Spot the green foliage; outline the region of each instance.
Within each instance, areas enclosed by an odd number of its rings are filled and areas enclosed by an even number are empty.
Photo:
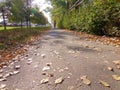
[[[44,25],[48,23],[48,20],[47,19],[42,12],[39,12],[39,9],[35,8],[32,8],[31,11],[32,17],[31,15],[31,20],[34,24],[35,23]]]
[[[12,22],[19,22],[23,19],[24,19],[26,15],[25,11],[24,2],[21,0],[11,0],[10,4],[11,2],[11,9],[10,10],[12,15],[9,16],[9,20]]]
[[[66,9],[66,12],[63,17],[61,17],[58,21],[58,23],[61,22],[61,26],[63,26],[65,28],[75,30],[82,31],[93,34],[101,35],[116,36],[120,36],[120,3],[116,2],[116,0],[93,0],[90,2],[89,2],[86,0],[87,2],[82,4],[78,7],[74,9],[73,8],[71,12],[70,9],[68,12]]]

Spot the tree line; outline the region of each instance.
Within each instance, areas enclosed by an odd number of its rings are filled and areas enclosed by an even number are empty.
[[[120,5],[119,0],[50,0],[52,4],[53,7],[52,12],[52,19],[55,20],[56,20],[58,28],[64,28],[74,30],[85,32],[93,34],[101,35],[114,36],[120,36]]]
[[[16,23],[20,23],[22,29],[23,23],[24,22],[26,22],[27,28],[31,27],[31,22],[34,23],[41,24],[43,25],[48,23],[48,20],[47,19],[42,12],[40,12],[38,7],[37,6],[33,7],[32,7],[31,3],[33,2],[30,0],[7,0],[3,2],[2,0],[0,3],[0,10],[1,16],[3,19],[4,25],[4,29],[6,29],[6,19],[11,22]]]

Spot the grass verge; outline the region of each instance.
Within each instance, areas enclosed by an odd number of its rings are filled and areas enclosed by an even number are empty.
[[[24,52],[25,50],[22,49],[23,46],[30,43],[31,42],[36,40],[40,35],[44,33],[51,28],[47,27],[33,27],[35,28],[25,29],[25,28],[23,29],[17,28],[9,30],[4,30],[0,31],[0,63],[6,61],[7,61],[13,58],[18,54],[20,54]]]

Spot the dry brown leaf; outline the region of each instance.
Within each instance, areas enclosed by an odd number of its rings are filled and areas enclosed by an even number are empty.
[[[46,71],[50,69],[50,67],[48,66],[44,67],[43,67],[42,71]]]
[[[87,76],[82,76],[81,79],[82,81],[83,79],[83,83],[87,85],[90,85],[91,83],[91,81],[87,79]]]
[[[55,84],[59,84],[63,82],[64,78],[62,77],[59,78],[55,80]]]
[[[120,81],[120,76],[116,75],[112,75],[113,79],[114,79],[118,81]]]
[[[112,67],[108,67],[108,70],[113,71],[113,68]]]
[[[0,86],[0,90],[5,88],[6,86],[6,84],[1,84]]]
[[[100,84],[104,85],[106,87],[110,87],[110,86],[107,82],[100,80],[99,79]]]
[[[119,61],[114,61],[112,62],[116,65],[120,65],[120,61],[118,60]]]
[[[49,78],[45,78],[47,79],[43,79],[41,80],[41,84],[44,84],[49,82]]]

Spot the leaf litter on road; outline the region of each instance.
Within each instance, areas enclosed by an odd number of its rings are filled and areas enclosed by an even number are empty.
[[[5,89],[6,88],[6,84],[1,84],[0,87],[0,89]]]
[[[43,67],[42,71],[46,71],[50,69],[50,67],[48,66],[44,66],[46,67]]]
[[[44,58],[46,57],[46,54],[41,54],[41,57]]]
[[[13,75],[15,75],[21,72],[19,71],[13,71]]]
[[[14,66],[15,69],[20,69],[21,66],[19,65]]]
[[[108,70],[113,71],[115,70],[111,67],[108,67]]]
[[[112,75],[113,79],[114,79],[118,81],[120,81],[120,76],[118,75]]]
[[[41,80],[40,82],[41,84],[45,84],[49,82],[49,78],[48,77],[46,78]]]
[[[32,58],[28,58],[28,61],[34,60]]]
[[[79,78],[84,81],[82,82],[87,85],[90,85],[91,83],[91,81],[87,79],[87,76],[83,76]]]
[[[55,84],[60,84],[65,80],[63,79],[65,78],[61,77],[55,80]]]
[[[110,86],[107,82],[100,80],[99,79],[99,83],[105,86],[106,87],[110,87]]]
[[[112,62],[116,65],[120,65],[120,60],[117,60]]]

